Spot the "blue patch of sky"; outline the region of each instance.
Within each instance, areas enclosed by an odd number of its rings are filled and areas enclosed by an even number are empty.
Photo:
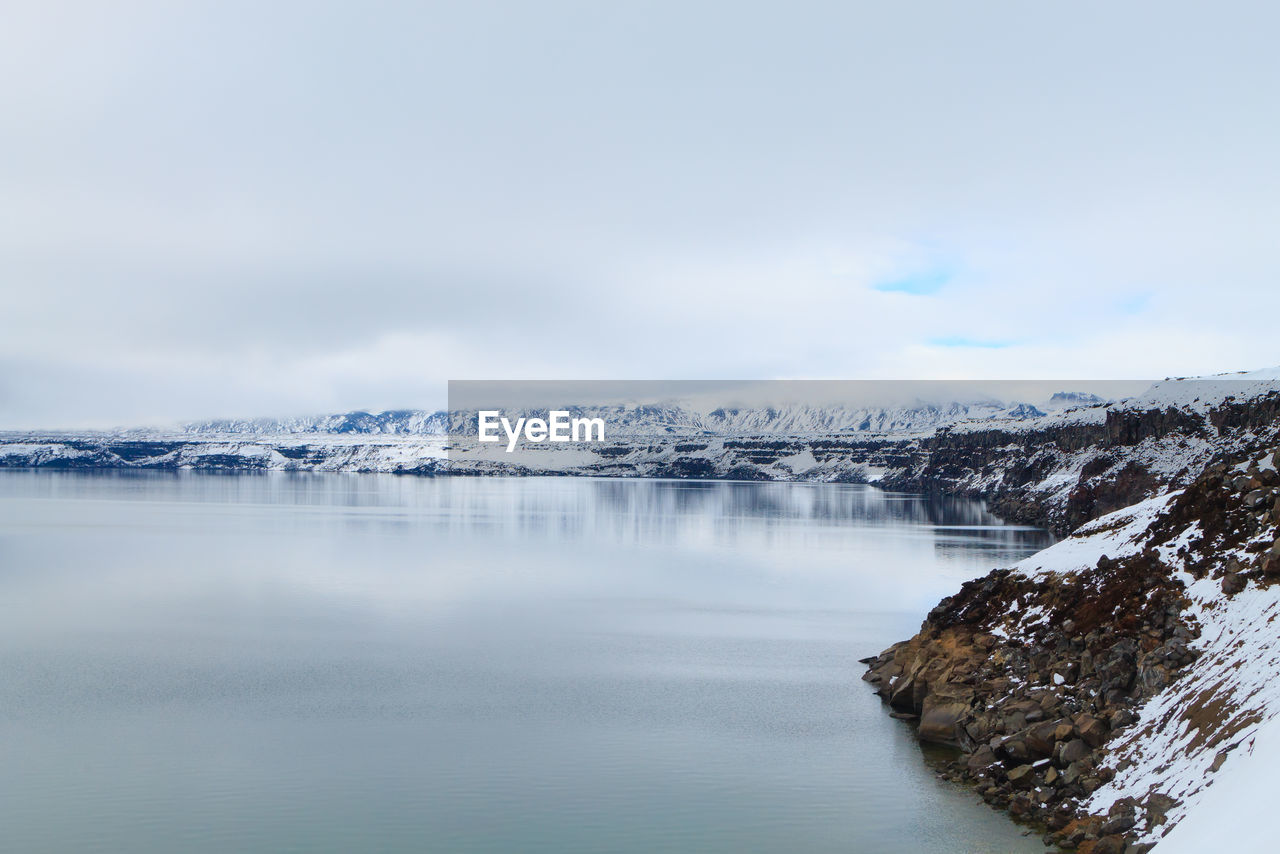
[[[936,269],[887,280],[873,285],[874,291],[904,293],[916,295],[931,295],[936,293],[954,277],[950,271]]]
[[[949,348],[970,348],[999,349],[1011,346],[1014,342],[1008,340],[990,339],[981,339],[958,335],[931,338],[928,343],[934,346]]]
[[[1115,304],[1118,311],[1125,315],[1130,316],[1139,314],[1145,310],[1151,301],[1151,294],[1147,293],[1143,293],[1124,298],[1120,300]]]

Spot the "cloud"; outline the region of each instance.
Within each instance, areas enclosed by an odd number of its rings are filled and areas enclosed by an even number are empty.
[[[802,3],[783,12],[759,4],[385,3],[371,11],[336,2],[228,3],[33,3],[7,17],[0,45],[0,427],[118,423],[139,419],[430,405],[449,378],[516,377],[686,378],[1156,376],[1258,367],[1275,362],[1273,322],[1280,308],[1271,224],[1280,219],[1280,122],[1267,97],[1280,63],[1270,44],[1278,10],[1204,12],[1193,4],[1003,8]]]

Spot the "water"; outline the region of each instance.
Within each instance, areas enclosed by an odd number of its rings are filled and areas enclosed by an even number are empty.
[[[1007,852],[1044,850],[971,794],[933,778],[908,727],[890,719],[864,683],[856,660],[914,632],[923,613],[962,581],[1043,547],[1043,533],[1001,526],[971,503],[939,503],[855,486],[551,479],[420,479],[362,475],[257,475],[6,472],[0,476],[0,844],[3,851],[256,852]]]

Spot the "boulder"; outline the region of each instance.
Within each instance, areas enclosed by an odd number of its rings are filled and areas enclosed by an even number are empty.
[[[1030,764],[1018,766],[1010,770],[1007,775],[1009,783],[1016,788],[1023,789],[1031,789],[1038,781],[1037,776],[1034,769]]]
[[[1074,763],[1089,757],[1091,753],[1089,746],[1082,739],[1074,739],[1064,744],[1063,745],[1059,754],[1059,761],[1063,764],[1068,766]]]
[[[1142,693],[1147,696],[1153,695],[1169,685],[1171,681],[1170,671],[1163,665],[1151,663],[1144,663],[1139,670],[1138,680]]]
[[[1106,740],[1108,733],[1108,727],[1103,721],[1086,713],[1077,716],[1073,721],[1076,731],[1089,747],[1100,747]]]
[[[1019,739],[1012,738],[1001,743],[1000,751],[1011,760],[1023,762],[1030,760],[1032,756],[1025,743]]]
[[[992,766],[998,763],[998,759],[994,751],[987,745],[982,745],[970,755],[966,761],[966,765],[970,771],[974,771],[984,769]]]
[[[1136,820],[1133,814],[1129,812],[1122,812],[1122,813],[1109,817],[1103,825],[1101,830],[1104,835],[1121,834],[1133,829],[1136,825]]]
[[[914,702],[915,686],[914,675],[903,675],[889,685],[887,701],[893,708],[904,711],[914,712],[918,710]]]
[[[1129,638],[1123,638],[1111,646],[1100,661],[1095,664],[1095,668],[1103,680],[1110,683],[1111,689],[1126,690],[1132,686],[1134,680],[1138,655],[1138,647],[1135,641]]]
[[[1136,721],[1137,717],[1133,711],[1125,708],[1114,710],[1110,717],[1110,722],[1113,729],[1117,729],[1131,725]]]
[[[1091,854],[1124,854],[1126,847],[1126,841],[1122,836],[1116,835],[1110,835],[1102,837],[1096,841],[1091,850]]]
[[[959,727],[970,713],[969,703],[929,694],[924,701],[917,733],[920,741],[952,745],[957,744],[959,739]]]
[[[1058,728],[1058,721],[1042,723],[1031,727],[1022,734],[1022,739],[1031,755],[1041,758],[1052,757],[1057,740],[1056,735]],[[1066,731],[1070,735],[1070,726]]]
[[[1167,812],[1179,803],[1175,798],[1159,793],[1151,793],[1146,799],[1146,812],[1148,829],[1165,824],[1167,820]]]
[[[1232,596],[1244,590],[1247,585],[1247,579],[1243,576],[1237,573],[1227,573],[1222,577],[1221,587],[1222,591],[1225,595]]]

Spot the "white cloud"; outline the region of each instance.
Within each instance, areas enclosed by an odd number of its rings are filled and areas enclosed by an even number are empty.
[[[116,423],[149,418],[434,404],[449,377],[1127,377],[1249,368],[1280,362],[1271,342],[1279,301],[1271,224],[1280,219],[1280,123],[1270,105],[1280,65],[1268,41],[1276,12],[1251,6],[1073,4],[903,7],[845,4],[412,4],[222,4],[38,4],[13,13],[0,40],[0,425]],[[875,284],[942,271],[946,281],[927,295],[876,292]],[[999,349],[936,346],[953,339],[1011,342]]]

